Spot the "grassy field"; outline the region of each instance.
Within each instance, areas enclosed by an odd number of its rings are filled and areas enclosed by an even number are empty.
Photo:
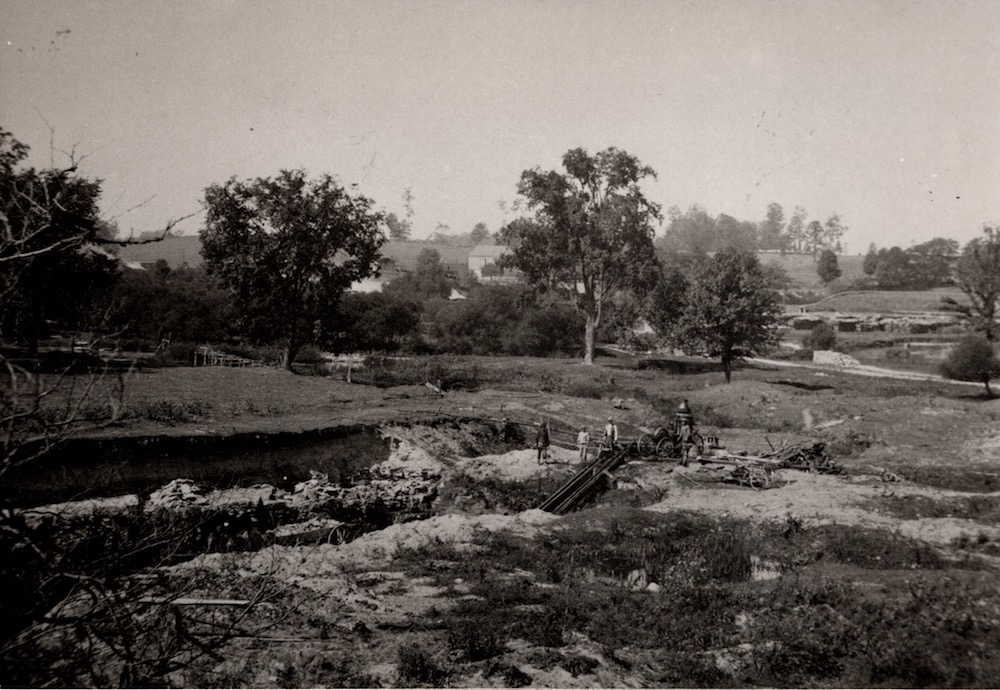
[[[791,279],[793,288],[821,288],[822,284],[816,272],[816,263],[810,254],[793,254],[759,253],[758,257],[763,265],[774,264],[785,270]],[[862,269],[863,255],[839,255],[838,264],[842,272],[840,282],[847,283],[865,277]]]
[[[969,302],[966,297],[958,288],[942,288],[928,291],[877,291],[849,292],[833,295],[817,302],[801,307],[806,311],[835,311],[859,313],[877,313],[892,314],[897,313],[947,311],[944,307],[942,298],[950,298],[961,304]]]

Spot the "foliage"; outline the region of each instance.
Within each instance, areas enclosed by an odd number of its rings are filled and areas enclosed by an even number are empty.
[[[838,259],[836,253],[829,249],[824,249],[820,252],[817,264],[817,273],[824,284],[828,284],[840,277],[842,273],[838,263]]]
[[[953,282],[952,273],[959,256],[959,246],[957,241],[943,238],[935,238],[930,241],[913,246],[907,250],[911,257],[912,270],[916,273],[915,282],[920,286],[926,288],[947,285]]]
[[[949,284],[952,280],[952,270],[958,255],[958,245],[955,241],[942,238],[937,238],[904,250],[898,247],[876,250],[874,244],[870,246],[863,263],[864,272],[875,277],[881,289],[893,290],[900,289],[927,289]]]
[[[385,288],[386,292],[411,301],[417,300],[421,301],[436,297],[447,298],[456,283],[455,277],[449,274],[441,260],[441,255],[437,250],[430,248],[425,248],[418,254],[415,270],[411,273],[404,274],[390,281]]]
[[[779,203],[770,203],[767,208],[766,219],[758,224],[757,233],[757,248],[762,251],[785,250],[789,247],[787,237],[784,233],[785,225],[784,211]]]
[[[477,222],[470,233],[470,240],[477,244],[481,243],[488,238],[490,234],[488,228],[484,222]]]
[[[835,347],[837,340],[836,332],[832,325],[826,322],[822,322],[813,327],[809,333],[804,337],[802,342],[803,348],[810,350],[830,350]]]
[[[390,352],[400,349],[408,339],[418,336],[421,310],[419,305],[407,299],[401,294],[393,292],[377,293],[350,293],[344,296],[338,306],[336,316],[327,327],[330,334],[327,341],[333,352]]]
[[[0,329],[6,336],[18,338],[27,344],[29,356],[37,354],[39,339],[46,320],[57,320],[67,328],[88,330],[100,324],[107,294],[118,278],[117,260],[99,245],[107,243],[109,226],[100,221],[98,215],[99,182],[79,175],[74,159],[65,169],[52,168],[39,170],[22,166],[30,149],[4,130],[0,129],[0,316]]]
[[[966,245],[958,262],[958,285],[970,300],[971,305],[961,305],[952,300],[945,300],[951,307],[970,317],[976,330],[982,331],[988,340],[993,341],[998,340],[998,329],[996,321],[998,304],[1000,300],[1000,229],[986,225],[983,229],[983,237],[975,238]]]
[[[721,359],[727,383],[731,380],[732,365],[744,357],[763,353],[778,342],[776,327],[782,311],[774,291],[770,289],[759,262],[754,254],[736,249],[724,249],[711,258],[698,262],[692,269],[685,308],[677,335],[677,342],[686,349]]]
[[[181,268],[174,271],[162,261],[153,270],[126,270],[113,293],[109,322],[116,333],[125,338],[141,338],[158,345],[162,339],[190,342],[218,342],[230,336],[231,325],[235,319],[229,291],[223,289],[201,268]]]
[[[522,172],[519,189],[533,215],[513,221],[500,230],[500,237],[513,251],[499,262],[520,270],[530,285],[567,295],[586,320],[584,334],[584,362],[593,363],[595,330],[601,323],[604,306],[614,292],[650,283],[655,269],[652,240],[654,221],[659,217],[659,207],[645,198],[639,186],[643,179],[655,176],[655,172],[624,151],[609,148],[592,156],[582,149],[571,150],[563,156],[564,173],[534,169]]]
[[[876,272],[878,263],[878,252],[874,243],[870,244],[867,252],[863,260],[862,269],[865,275],[870,276],[874,276]]]
[[[984,384],[988,396],[993,397],[989,381],[1000,376],[1000,362],[997,358],[993,345],[985,336],[978,334],[970,334],[964,338],[955,346],[941,366],[941,374],[950,379],[980,382]]]
[[[259,178],[244,182],[233,178],[221,185],[210,185],[205,191],[207,215],[202,236],[202,251],[209,271],[232,290],[243,333],[258,342],[281,340],[285,348],[284,366],[290,368],[301,345],[323,339],[321,323],[330,316],[343,291],[353,282],[374,274],[383,240],[381,214],[372,210],[372,201],[363,196],[349,192],[328,174],[310,182],[302,170],[285,171],[274,178]]]
[[[676,254],[665,258],[661,263],[659,279],[647,299],[646,320],[658,335],[670,340],[681,326],[688,296],[689,280],[684,270],[685,266]]]
[[[580,320],[574,309],[560,300],[540,297],[521,285],[509,286],[486,285],[471,291],[467,299],[429,305],[434,323],[433,332],[439,351],[461,354],[507,354],[541,356],[578,351],[579,345]]]
[[[433,687],[441,687],[448,676],[448,672],[438,664],[431,653],[424,648],[416,644],[410,644],[400,647],[398,653],[398,669],[400,685],[408,687],[415,684]]]
[[[406,220],[400,220],[395,213],[388,213],[385,219],[386,225],[389,235],[389,239],[393,241],[406,241],[410,239],[411,231],[410,223]]]

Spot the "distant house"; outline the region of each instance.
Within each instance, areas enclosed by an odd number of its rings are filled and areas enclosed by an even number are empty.
[[[473,274],[480,280],[488,280],[492,277],[498,277],[503,275],[503,271],[497,267],[496,262],[501,257],[510,253],[510,249],[505,245],[481,244],[472,249],[467,258],[469,272]],[[493,270],[487,269],[488,266],[494,266]],[[486,268],[487,275],[483,275]]]

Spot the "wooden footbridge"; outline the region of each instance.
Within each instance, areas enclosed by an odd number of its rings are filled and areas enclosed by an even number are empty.
[[[584,467],[539,506],[541,510],[560,515],[578,506],[599,489],[604,488],[613,481],[612,472],[626,462],[632,451],[627,447],[602,451],[594,461]]]

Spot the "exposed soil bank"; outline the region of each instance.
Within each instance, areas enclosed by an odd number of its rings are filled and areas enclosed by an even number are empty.
[[[355,425],[310,431],[267,434],[251,433],[226,436],[154,436],[107,439],[72,438],[36,462],[9,470],[0,489],[0,501],[9,505],[24,506],[75,499],[148,492],[178,477],[184,477],[219,488],[268,483],[287,489],[308,478],[313,470],[327,474],[333,483],[347,482],[351,477],[388,458],[389,446],[373,426]]]

